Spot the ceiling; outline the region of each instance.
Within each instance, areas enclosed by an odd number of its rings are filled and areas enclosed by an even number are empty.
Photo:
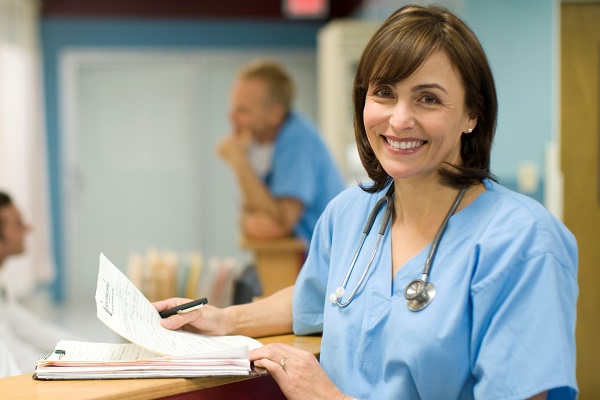
[[[282,2],[287,0],[42,0],[42,17],[123,18],[178,18],[195,19],[199,18],[226,19],[287,19],[282,10]],[[362,2],[362,0],[329,0],[329,12],[326,17],[319,20],[323,21],[350,16]]]

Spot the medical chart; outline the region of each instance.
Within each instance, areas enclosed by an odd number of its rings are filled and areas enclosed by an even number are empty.
[[[129,341],[159,354],[175,356],[182,355],[222,352],[218,357],[227,357],[228,350],[246,346],[250,349],[256,348],[261,346],[260,342],[245,336],[209,336],[179,331],[173,331],[163,328],[160,324],[161,317],[152,305],[127,277],[101,253],[100,258],[98,281],[96,293],[97,317],[110,328],[121,336]]]
[[[37,363],[33,378],[43,380],[100,379],[117,379],[171,377],[190,377],[248,375],[252,373],[248,356],[248,350],[263,346],[260,342],[246,336],[208,336],[179,331],[170,331],[160,325],[161,317],[152,305],[127,277],[101,253],[96,294],[97,317],[111,329],[131,343],[96,343],[62,340],[57,343],[55,349]]]

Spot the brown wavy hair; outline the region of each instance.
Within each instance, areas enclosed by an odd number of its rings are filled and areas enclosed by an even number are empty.
[[[363,113],[369,84],[391,84],[399,82],[411,75],[435,52],[444,51],[459,74],[465,91],[465,106],[470,115],[477,118],[477,124],[472,133],[461,135],[461,165],[452,165],[448,163],[438,171],[442,183],[453,187],[462,188],[481,181],[486,178],[497,180],[490,172],[490,159],[497,118],[498,106],[494,81],[486,55],[476,36],[464,22],[444,8],[436,6],[405,6],[396,11],[384,22],[367,44],[358,65],[353,89],[355,137],[361,162],[374,184],[367,186],[361,185],[363,190],[372,193],[382,190],[393,180],[383,168],[374,153],[368,141],[364,123]]]

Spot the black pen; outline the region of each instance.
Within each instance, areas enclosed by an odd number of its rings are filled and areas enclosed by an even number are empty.
[[[165,310],[160,312],[159,314],[162,318],[166,318],[173,315],[178,314],[186,313],[199,308],[208,303],[207,298],[204,298],[196,300]]]

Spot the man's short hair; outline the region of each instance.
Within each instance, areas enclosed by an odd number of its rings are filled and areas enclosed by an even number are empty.
[[[283,66],[276,61],[268,60],[254,60],[239,70],[238,75],[238,79],[261,79],[267,84],[269,99],[284,106],[287,112],[291,109],[293,101],[295,88],[292,80],[289,74]]]

